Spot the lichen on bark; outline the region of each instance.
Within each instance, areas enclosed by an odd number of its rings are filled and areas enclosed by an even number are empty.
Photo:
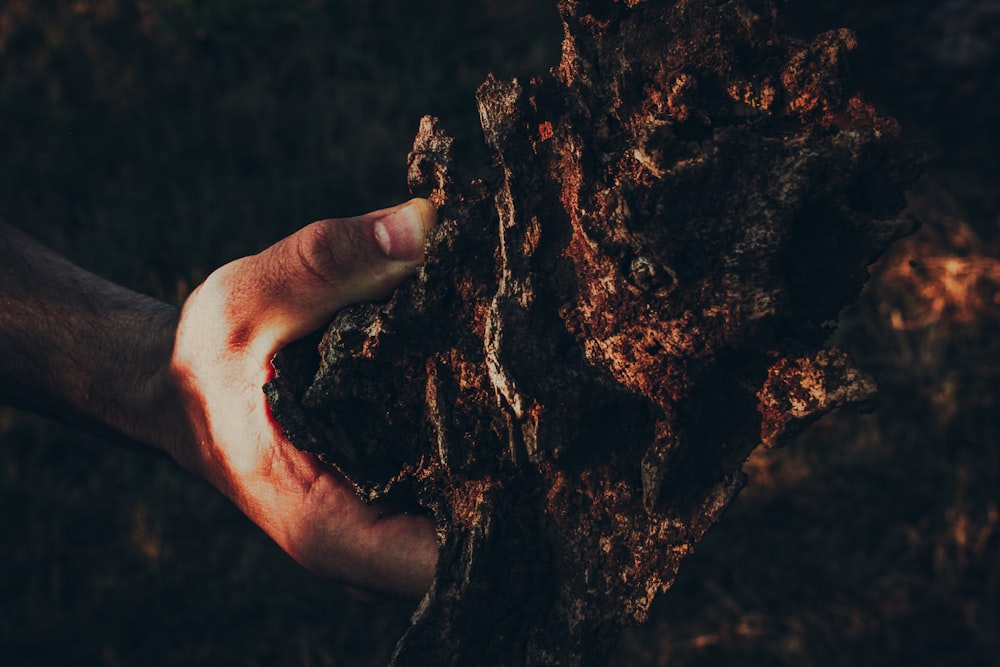
[[[452,156],[452,141],[434,118],[423,118],[409,161],[410,188],[438,206],[440,222],[430,237],[424,269],[386,303],[355,306],[340,313],[322,336],[292,346],[275,359],[276,378],[266,387],[274,414],[294,443],[340,468],[367,500],[408,493],[437,519],[441,548],[436,580],[395,651],[394,665],[602,664],[622,625],[642,621],[655,595],[670,586],[681,560],[733,499],[742,484],[741,464],[757,445],[778,446],[828,410],[870,397],[874,385],[842,352],[824,347],[841,309],[856,298],[874,258],[912,225],[898,215],[919,163],[894,124],[849,90],[846,53],[855,45],[850,31],[828,32],[806,44],[783,35],[775,4],[767,0],[563,0],[558,4],[566,28],[561,64],[528,82],[487,80],[477,94],[486,142],[495,156],[492,176],[470,181]]]

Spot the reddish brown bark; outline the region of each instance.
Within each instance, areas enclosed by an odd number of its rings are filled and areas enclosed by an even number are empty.
[[[824,412],[870,396],[874,385],[837,350],[823,349],[841,309],[857,297],[870,262],[911,224],[897,217],[918,162],[900,140],[898,127],[848,91],[846,54],[855,44],[850,31],[831,31],[806,44],[784,37],[773,3],[766,0],[561,1],[566,31],[561,65],[527,83],[487,80],[477,94],[486,140],[496,157],[488,180],[469,182],[453,159],[451,141],[433,118],[423,119],[410,159],[410,187],[433,200],[441,213],[422,274],[386,303],[357,306],[340,313],[324,336],[279,354],[268,397],[292,441],[339,467],[368,499],[409,494],[435,515],[440,530],[441,556],[435,583],[397,649],[395,665],[602,664],[622,625],[643,620],[654,595],[670,586],[680,561],[731,501],[742,484],[741,464],[756,445],[778,446]]]

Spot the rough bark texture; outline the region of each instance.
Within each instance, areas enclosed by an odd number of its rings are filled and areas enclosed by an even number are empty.
[[[436,516],[442,546],[436,580],[397,649],[394,665],[602,665],[623,624],[642,621],[655,595],[670,586],[681,560],[731,501],[742,485],[741,464],[756,445],[778,446],[826,411],[871,396],[874,386],[841,352],[824,348],[840,310],[858,296],[869,263],[912,224],[897,217],[918,162],[899,139],[899,129],[846,89],[846,54],[855,41],[849,31],[832,31],[804,44],[782,35],[774,4],[766,0],[561,0],[566,33],[560,66],[528,83],[487,80],[477,94],[486,140],[496,157],[491,178],[469,182],[455,170],[451,141],[433,118],[423,119],[409,162],[410,187],[439,206],[441,222],[429,242],[426,267],[386,304],[361,305],[341,312],[320,340],[305,341],[279,355],[267,396],[292,441],[340,468],[368,500],[409,495]]]

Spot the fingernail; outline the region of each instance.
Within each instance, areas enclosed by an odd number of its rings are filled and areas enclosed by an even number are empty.
[[[374,227],[374,237],[387,258],[398,261],[413,261],[421,259],[424,251],[425,235],[425,228],[422,208],[419,200],[415,200],[400,208],[395,210],[376,221]]]

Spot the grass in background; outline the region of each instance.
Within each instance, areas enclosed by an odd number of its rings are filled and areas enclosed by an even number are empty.
[[[345,2],[234,1],[11,0],[0,7],[0,144],[5,148],[0,183],[0,213],[12,224],[26,226],[85,265],[131,285],[174,297],[176,277],[196,279],[225,260],[259,248],[315,219],[363,212],[406,199],[405,162],[421,114],[434,113],[467,142],[479,131],[472,93],[491,69],[503,76],[538,71],[556,62],[560,30],[555,10],[528,1],[471,3]]]
[[[794,25],[803,35],[846,24],[860,29],[856,71],[862,86],[932,150],[931,178],[912,204],[926,228],[884,260],[860,307],[843,319],[842,340],[883,382],[876,413],[842,413],[822,421],[785,450],[758,454],[748,464],[751,486],[683,568],[675,588],[656,603],[651,623],[626,635],[615,660],[621,665],[1000,664],[995,628],[1000,627],[1000,463],[997,446],[998,344],[998,143],[991,93],[999,84],[1000,54],[965,65],[942,65],[935,55],[951,27],[939,1],[786,3]],[[0,13],[0,216],[105,276],[176,303],[215,265],[262,247],[313,219],[358,213],[405,199],[405,158],[421,114],[434,113],[467,144],[479,135],[473,92],[489,70],[502,77],[531,74],[555,63],[561,34],[553,7],[535,0],[472,2],[229,0],[4,0]],[[407,622],[409,605],[366,606],[301,570],[213,491],[155,456],[113,448],[57,426],[0,408],[0,665],[231,665],[290,666],[383,664]],[[964,17],[971,31],[988,31],[993,24]],[[949,3],[955,12],[969,11],[976,3]]]

